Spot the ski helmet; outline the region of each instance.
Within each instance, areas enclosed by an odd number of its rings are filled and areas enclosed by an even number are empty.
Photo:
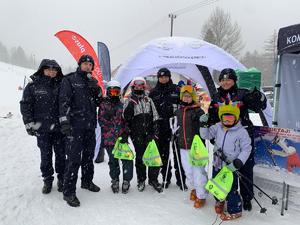
[[[119,82],[115,80],[112,80],[108,82],[106,87],[107,91],[107,95],[110,97],[119,97],[121,92],[121,86]]]
[[[238,122],[240,114],[240,108],[239,110],[240,103],[238,102],[234,102],[230,101],[229,104],[221,104],[219,105],[218,114],[219,118],[223,125],[227,127],[231,127],[235,125]],[[234,121],[235,122],[231,125],[227,125],[223,122],[227,120],[232,121]]]
[[[180,92],[180,100],[182,101],[184,93],[188,93],[191,94],[193,102],[197,102],[197,96],[194,88],[192,87],[194,86],[189,85],[185,85],[181,87]]]
[[[133,89],[135,86],[143,86],[145,89],[146,84],[146,80],[142,77],[136,77],[134,78],[133,78],[130,84],[130,85]]]
[[[92,68],[93,71],[95,63],[93,58],[89,55],[82,55],[79,60],[78,62],[78,66],[79,66],[84,62],[88,62],[92,63],[93,67]]]

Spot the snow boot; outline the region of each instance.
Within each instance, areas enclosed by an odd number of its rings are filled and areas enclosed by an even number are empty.
[[[123,194],[127,194],[129,190],[130,186],[130,182],[125,180],[124,179],[122,186],[122,192]]]
[[[84,189],[86,189],[92,192],[98,192],[100,191],[100,187],[99,187],[92,182],[88,183],[82,182],[81,184],[81,188]]]
[[[181,190],[183,191],[182,187],[181,182],[176,182],[176,184],[180,189]],[[187,185],[184,183],[183,185],[184,191],[187,191],[188,189]]]
[[[240,213],[231,214],[227,214],[223,213],[220,215],[220,219],[224,221],[234,220],[241,217],[242,215],[241,211]]]
[[[51,192],[52,188],[52,183],[48,183],[44,182],[44,185],[42,189],[42,193],[45,194],[49,194]]]
[[[163,188],[161,184],[157,181],[149,181],[149,185],[151,186],[159,193],[163,192]]]
[[[163,187],[166,189],[168,189],[171,182],[170,181],[166,181],[168,182],[165,182]]]
[[[191,191],[190,196],[190,200],[193,201],[195,201],[197,197],[196,194],[196,190],[194,189],[192,190]]]
[[[251,211],[252,210],[252,206],[251,201],[245,201],[243,204],[243,209],[249,211]]]
[[[62,180],[58,180],[57,183],[57,188],[58,192],[62,192],[63,190],[63,181]]]
[[[143,192],[145,188],[145,181],[139,181],[137,185],[138,189],[139,192]]]
[[[113,192],[114,193],[118,193],[119,191],[119,180],[112,180],[111,188]]]
[[[67,203],[69,205],[72,207],[78,207],[80,206],[80,202],[77,197],[76,195],[66,196],[64,194],[63,198]]]
[[[194,203],[194,208],[201,208],[205,205],[206,199],[202,199],[196,198],[195,202]]]
[[[225,201],[221,202],[219,201],[215,203],[215,212],[218,214],[222,214],[224,211]]]

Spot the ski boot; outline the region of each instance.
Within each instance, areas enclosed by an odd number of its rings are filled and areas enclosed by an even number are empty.
[[[118,193],[119,191],[119,180],[112,180],[111,188],[113,192],[114,193]]]
[[[149,185],[151,186],[159,193],[163,192],[163,188],[161,184],[157,181],[149,181]]]
[[[249,211],[253,210],[252,209],[252,206],[251,201],[244,201],[243,204],[243,209]]]
[[[92,192],[98,192],[100,191],[100,187],[99,187],[92,182],[88,183],[84,182],[81,183],[81,188],[84,189],[86,189]]]
[[[123,194],[127,194],[129,190],[130,186],[130,182],[125,180],[124,179],[122,186],[122,192]]]
[[[69,205],[72,207],[78,207],[80,206],[80,202],[77,197],[76,195],[66,196],[64,194],[63,198],[67,203]]]
[[[145,181],[139,181],[137,185],[138,189],[139,192],[143,192],[145,188]]]
[[[205,205],[206,201],[206,199],[202,199],[196,198],[195,202],[194,203],[194,208],[201,208]]]
[[[44,185],[42,189],[42,193],[45,194],[49,194],[51,192],[52,188],[52,183],[50,183],[44,182]]]

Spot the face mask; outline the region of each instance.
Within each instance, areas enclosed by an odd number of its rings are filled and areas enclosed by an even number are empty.
[[[143,95],[144,94],[144,90],[133,90],[133,93],[137,95]]]

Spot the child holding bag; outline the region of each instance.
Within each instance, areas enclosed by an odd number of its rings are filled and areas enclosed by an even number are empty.
[[[200,107],[198,103],[196,105],[197,99],[196,93],[194,89],[191,85],[185,85],[180,89],[180,93],[181,107],[174,113],[177,117],[179,129],[178,134],[177,142],[180,149],[180,154],[183,168],[185,172],[186,177],[189,184],[192,189],[190,194],[190,198],[194,203],[194,208],[199,208],[203,207],[206,201],[207,193],[205,189],[205,185],[207,181],[207,174],[204,167],[194,166],[189,163],[189,152],[191,148],[193,140],[195,135],[199,135],[199,129],[198,129],[200,125],[199,121],[199,117],[205,113]]]

